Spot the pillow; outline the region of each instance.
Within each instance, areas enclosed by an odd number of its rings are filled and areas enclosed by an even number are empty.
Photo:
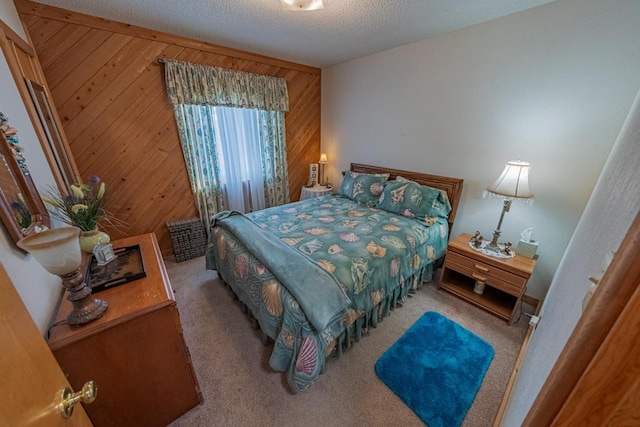
[[[355,201],[371,207],[375,205],[383,192],[384,186],[389,177],[389,174],[369,174],[347,171],[339,188],[337,193]]]
[[[411,182],[415,183],[419,185],[418,183],[407,178],[405,178],[401,176],[397,175],[395,179],[395,181],[404,182]]]
[[[446,218],[451,208],[446,192],[423,185],[399,177],[394,181],[390,181],[386,183],[383,193],[378,202],[377,207],[384,210],[418,220],[429,225],[433,224],[438,217]]]

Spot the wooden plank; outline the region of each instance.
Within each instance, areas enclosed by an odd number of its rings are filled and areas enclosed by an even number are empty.
[[[111,33],[102,30],[92,29],[89,32],[75,43],[47,67],[43,69],[45,73],[50,90],[54,89],[67,75],[75,69],[80,67],[85,58],[93,51],[94,47],[105,41],[111,34]]]
[[[66,24],[63,28],[46,41],[43,45],[38,48],[38,56],[43,69],[47,68],[65,52],[81,39],[90,29],[89,27],[70,24]],[[23,15],[23,17],[27,17],[31,15]]]
[[[125,47],[118,51],[116,55],[109,59],[95,74],[80,81],[83,85],[74,93],[68,92],[69,98],[62,104],[58,103],[58,109],[60,116],[64,117],[67,122],[76,117],[94,98],[98,97],[103,89],[110,83],[136,58],[137,54],[149,46],[152,43],[143,39],[132,39]],[[61,98],[66,95],[60,95]]]
[[[32,27],[29,31],[33,44],[34,48],[37,50],[59,31],[65,26],[64,22],[44,18],[38,21],[37,25]]]
[[[80,137],[88,141],[96,139],[108,124],[112,122],[122,111],[124,107],[135,101],[138,96],[144,93],[144,88],[148,86],[150,77],[157,74],[158,64],[153,64],[152,60],[168,46],[154,41],[149,47],[143,50],[129,66],[113,81],[103,90],[102,96],[94,99],[77,115],[73,119],[66,121],[65,130],[72,147],[76,139]],[[68,118],[62,116],[63,122]],[[96,120],[101,116],[102,120]]]
[[[22,20],[24,25],[27,29],[34,23],[38,20],[41,19],[39,16],[35,15],[22,15]]]
[[[110,148],[110,144],[117,140],[127,127],[131,124],[138,125],[137,117],[145,110],[148,103],[155,102],[164,107],[169,106],[163,99],[165,90],[161,75],[159,64],[149,63],[148,72],[138,77],[134,83],[125,89],[120,95],[116,95],[114,103],[106,105],[99,119],[95,121],[89,130],[87,137],[80,138],[79,143],[82,147],[75,151],[77,158],[88,168],[104,160],[104,154],[109,153],[117,158],[117,152],[113,152]],[[171,55],[176,50],[181,50],[181,47],[171,46],[164,51]],[[136,144],[147,148],[152,147],[152,142],[145,140],[145,144]],[[108,113],[111,109],[114,113]],[[132,96],[136,99],[131,101]]]
[[[36,15],[47,18],[89,26],[113,32],[117,32],[151,40],[161,41],[168,44],[173,44],[196,49],[221,55],[230,56],[255,62],[271,64],[279,67],[288,68],[312,74],[320,74],[320,69],[308,66],[235,49],[182,37],[166,33],[112,21],[55,7],[24,0],[15,0],[16,7],[20,13]]]
[[[108,145],[107,156],[107,162],[99,160],[104,157],[98,151],[88,163],[93,159],[93,168],[106,176],[113,176],[118,174],[119,169],[130,167],[134,169],[139,173],[148,175],[150,171],[143,170],[140,163],[140,159],[146,158],[149,154],[161,149],[158,142],[168,134],[172,136],[175,131],[175,120],[171,111],[163,111],[165,105],[157,102],[151,97],[147,108],[143,110],[133,109],[136,113],[140,111],[138,115],[126,121],[120,120],[115,127],[104,133],[110,141],[105,140],[102,144],[98,141],[97,145]],[[138,193],[133,188],[126,193],[121,195],[121,199],[126,202],[126,197]],[[171,123],[174,127],[159,127],[158,123]],[[149,144],[136,144],[135,141],[149,141]],[[153,150],[149,149],[153,143]],[[172,138],[175,146],[175,139]],[[123,115],[128,118],[128,114]]]
[[[82,67],[79,67],[73,70],[57,84],[55,88],[51,90],[52,95],[57,101],[62,106],[73,94],[77,90],[102,67],[104,66],[105,62],[110,60],[114,56],[132,39],[132,37],[116,33],[113,33],[96,49],[91,52],[82,63]]]
[[[159,179],[155,179],[147,187],[144,194],[138,194],[123,203],[127,208],[136,213],[130,217],[129,226],[131,230],[151,229],[159,225],[156,220],[157,212],[163,212],[170,215],[170,210],[176,205],[181,206],[177,209],[182,212],[184,207],[191,210],[195,209],[195,203],[192,197],[184,197],[184,188],[189,185],[185,168],[175,167],[175,161],[181,161],[183,165],[181,147],[174,145],[169,145],[166,150],[159,150],[144,158],[141,162],[141,170],[144,166],[156,168]],[[137,170],[132,170],[126,179],[134,181],[139,179]],[[178,204],[174,201],[182,199]]]
[[[148,194],[135,200],[138,206],[132,206],[139,213],[136,217],[136,221],[131,224],[132,229],[146,228],[150,219],[160,210],[167,207],[166,205],[168,200],[174,200],[183,192],[182,188],[177,186],[173,181],[179,176],[183,174],[183,171],[177,168],[165,169],[164,176],[167,179],[155,181],[149,188]],[[174,150],[167,152],[156,152],[153,156],[149,156],[146,162],[148,166],[160,165],[169,155],[178,156],[182,153],[178,147],[174,147]],[[194,204],[193,198],[187,198],[185,203]]]

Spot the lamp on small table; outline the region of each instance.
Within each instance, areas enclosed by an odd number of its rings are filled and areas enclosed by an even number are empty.
[[[498,242],[501,232],[500,228],[506,211],[509,212],[513,199],[521,199],[529,203],[533,203],[534,195],[530,192],[528,178],[530,164],[526,162],[516,161],[511,161],[506,163],[505,168],[502,173],[494,183],[485,189],[484,196],[498,197],[504,199],[502,212],[497,227],[494,232],[492,240],[484,249],[496,253],[500,253],[500,248]]]
[[[325,171],[326,165],[328,162],[326,153],[321,153],[321,155],[320,159],[318,163],[320,164],[319,178],[319,184],[325,186],[326,186],[327,182],[325,175]]]
[[[80,269],[82,261],[79,239],[81,231],[76,227],[62,227],[30,235],[18,241],[17,245],[29,253],[50,273],[61,277],[63,287],[67,289],[68,293],[67,299],[72,302],[73,308],[67,319],[67,324],[76,325],[87,323],[102,316],[107,308],[107,301],[93,298],[91,289],[86,284]]]

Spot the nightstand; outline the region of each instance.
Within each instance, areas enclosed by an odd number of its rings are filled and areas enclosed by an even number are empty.
[[[303,187],[301,192],[300,200],[304,200],[322,196],[327,195],[332,193],[332,188],[329,188],[322,186],[317,185],[313,187]]]
[[[507,321],[509,325],[513,322],[525,291],[527,282],[535,267],[537,259],[530,259],[517,255],[511,258],[499,258],[488,256],[470,247],[469,242],[471,235],[464,232],[449,243],[440,284],[441,288]],[[474,292],[474,286],[477,280],[485,283],[484,292],[480,294]]]

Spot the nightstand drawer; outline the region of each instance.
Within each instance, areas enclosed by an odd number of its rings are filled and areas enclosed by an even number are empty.
[[[505,271],[498,268],[471,259],[452,251],[448,251],[446,257],[446,266],[465,275],[481,281],[515,296],[520,296],[524,289],[527,280],[524,278]]]

